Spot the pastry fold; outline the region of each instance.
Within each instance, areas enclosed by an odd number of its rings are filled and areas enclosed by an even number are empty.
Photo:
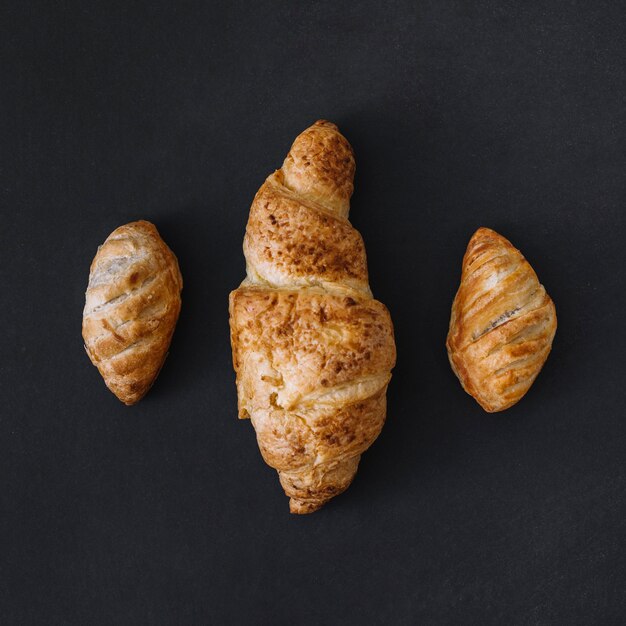
[[[148,221],[137,221],[117,228],[99,248],[91,266],[83,316],[82,332],[87,354],[102,376],[108,388],[126,405],[135,404],[145,395],[155,380],[165,360],[181,307],[182,279],[176,257],[161,238],[155,226]]]
[[[479,228],[471,238],[463,259],[461,283],[453,303],[447,345],[448,356],[453,370],[464,388],[488,412],[503,411],[519,401],[529,389],[547,359],[557,327],[555,306],[538,279],[533,269],[523,256],[507,239],[489,228]]]
[[[352,194],[355,165],[351,147],[334,124],[319,120],[296,139],[281,169],[271,175],[260,188],[252,204],[244,241],[247,275],[241,286],[230,294],[230,327],[240,418],[251,418],[264,460],[278,471],[280,481],[290,500],[291,513],[311,513],[348,487],[355,475],[361,454],[374,442],[384,424],[386,408],[386,390],[395,361],[395,347],[391,319],[385,306],[372,298],[368,282],[365,248],[360,235],[348,221],[349,201]]]

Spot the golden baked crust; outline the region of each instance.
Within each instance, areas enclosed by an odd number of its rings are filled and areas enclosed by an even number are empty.
[[[529,389],[547,359],[557,327],[555,307],[530,265],[518,250],[505,238],[489,228],[479,228],[471,238],[463,260],[461,283],[453,304],[447,346],[451,366],[464,388],[488,412],[503,411],[519,401]]]
[[[146,394],[156,378],[164,362],[181,308],[182,279],[176,257],[163,241],[154,225],[146,221],[137,221],[117,228],[100,247],[91,265],[83,318],[82,332],[87,353],[100,372],[110,390],[126,405],[135,404]]]
[[[281,169],[270,176],[257,193],[252,205],[244,242],[247,276],[240,288],[230,294],[230,325],[240,418],[252,418],[262,456],[269,465],[277,469],[293,513],[311,513],[348,487],[355,475],[361,455],[377,438],[385,419],[387,387],[395,361],[395,349],[391,319],[385,306],[372,298],[368,283],[365,249],[360,235],[347,220],[355,166],[351,147],[333,123],[319,121],[302,133],[295,141]]]

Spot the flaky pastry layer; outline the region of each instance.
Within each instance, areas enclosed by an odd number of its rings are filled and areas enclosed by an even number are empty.
[[[539,281],[533,269],[520,252],[505,238],[489,228],[479,228],[470,240],[463,261],[461,283],[453,303],[447,345],[451,365],[465,390],[489,413],[505,410],[520,400],[531,386],[546,360],[551,348],[557,325],[556,313],[554,304]]]

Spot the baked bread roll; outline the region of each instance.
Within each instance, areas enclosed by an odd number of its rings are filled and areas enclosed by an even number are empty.
[[[182,279],[176,257],[161,238],[154,225],[146,221],[137,221],[117,228],[99,248],[91,266],[83,316],[82,332],[87,353],[93,364],[97,367],[110,390],[126,405],[135,404],[145,395],[155,380],[164,362],[181,308]]]
[[[244,240],[247,275],[241,286],[230,294],[230,324],[234,366],[237,376],[239,417],[251,419],[264,460],[278,471],[280,482],[289,498],[291,513],[311,513],[348,487],[355,475],[361,454],[374,442],[384,424],[386,408],[386,390],[395,361],[395,349],[391,319],[385,306],[372,298],[368,282],[366,258],[362,237],[348,222],[349,201],[352,194],[355,164],[351,147],[334,124],[320,120],[297,137],[281,169],[270,175],[254,197]]]
[[[463,259],[461,283],[453,304],[447,343],[447,350],[452,368],[466,391],[488,412],[503,411],[519,401],[529,389],[548,357],[557,326],[555,307],[530,265],[518,250],[506,239],[491,229],[481,227],[471,238]]]

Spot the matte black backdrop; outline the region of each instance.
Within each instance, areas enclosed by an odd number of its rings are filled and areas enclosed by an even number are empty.
[[[149,2],[2,3],[0,163],[1,394],[0,451],[3,624],[611,624],[626,620],[626,517],[624,339],[626,141],[625,13],[621,2],[436,2],[414,3]],[[227,296],[245,275],[241,244],[251,198],[266,176],[280,165],[295,135],[319,117],[335,121],[355,147],[358,168],[351,218],[366,240],[373,293],[390,307],[396,328],[399,361],[389,391],[388,421],[348,491],[312,517],[291,517],[275,473],[262,462],[250,422],[238,421],[228,333]],[[463,391],[447,365],[444,341],[465,245],[480,224],[496,228],[525,253],[556,303],[559,325],[552,354],[528,397],[503,415],[488,415]],[[116,226],[139,218],[152,219],[179,258],[185,282],[183,310],[166,365],[151,393],[131,409],[116,401],[84,354],[79,328],[89,267],[97,247]]]

